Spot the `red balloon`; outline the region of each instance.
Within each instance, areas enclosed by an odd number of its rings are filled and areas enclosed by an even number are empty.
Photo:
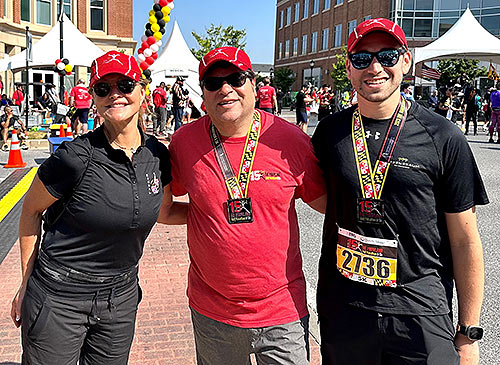
[[[149,46],[149,45],[153,45],[157,41],[154,36],[149,36],[151,37],[148,37],[146,42],[148,43],[148,48]]]
[[[173,0],[167,0],[168,4],[169,3],[173,2]]]
[[[55,62],[56,65],[61,62],[62,62],[61,59],[57,59]]]
[[[149,46],[149,45],[147,41],[144,41],[143,43],[142,41],[141,48],[145,49],[150,47]]]
[[[159,3],[159,4],[162,8],[168,4],[168,1],[166,0],[160,0]]]
[[[144,48],[140,47],[142,48],[139,48],[137,52],[139,53],[137,54],[142,54],[144,50]]]
[[[66,72],[66,75],[69,76],[73,73],[70,71],[71,72]]]
[[[151,57],[155,59],[155,61],[158,57],[158,53],[156,52],[154,52]]]
[[[146,62],[146,61],[142,62],[141,62],[139,66],[141,69],[142,70],[146,70],[149,66]]]
[[[153,64],[155,60],[153,57],[147,57],[145,61],[149,66]]]

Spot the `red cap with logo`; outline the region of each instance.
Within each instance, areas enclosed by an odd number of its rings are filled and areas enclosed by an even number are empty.
[[[141,75],[142,73],[136,60],[133,56],[130,56],[120,52],[112,50],[99,57],[92,62],[91,69],[91,74],[89,88],[92,88],[97,81],[106,75],[114,73],[121,74],[130,78],[136,81],[140,81]]]
[[[243,71],[252,70],[251,62],[249,56],[242,50],[235,47],[220,47],[209,52],[204,56],[200,62],[199,67],[199,79],[202,80],[205,73],[213,64],[220,61],[224,61],[230,63],[238,68]]]
[[[401,27],[388,19],[384,18],[377,18],[375,19],[370,19],[360,23],[350,35],[348,39],[347,48],[347,52],[350,53],[355,46],[361,39],[364,36],[368,34],[376,31],[380,31],[385,32],[389,34],[395,38],[401,45],[408,49],[408,45],[406,39],[405,34]]]

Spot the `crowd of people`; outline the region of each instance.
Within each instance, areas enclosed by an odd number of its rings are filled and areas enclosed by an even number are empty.
[[[153,135],[144,134],[143,108],[147,99],[146,83],[134,58],[112,50],[92,62],[89,90],[103,122],[99,128],[60,146],[41,166],[25,198],[19,224],[22,282],[10,306],[13,323],[22,328],[23,364],[126,364],[132,344],[137,308],[142,298],[137,269],[146,239],[154,224],[186,224],[190,263],[187,292],[195,342],[196,357],[199,364],[248,364],[253,353],[257,364],[306,365],[309,361],[309,318],[299,239],[300,235],[295,203],[299,198],[324,216],[317,299],[323,364],[383,364],[478,365],[480,340],[483,336],[480,320],[484,283],[483,251],[476,220],[476,207],[489,202],[474,156],[463,134],[444,117],[415,102],[401,84],[413,61],[403,30],[389,19],[377,18],[360,23],[347,39],[347,75],[356,92],[352,105],[332,114],[333,94],[327,86],[318,91],[305,84],[297,97],[297,123],[307,125],[307,108],[316,103],[323,116],[312,137],[280,117],[278,95],[265,79],[258,91],[250,57],[241,49],[225,46],[208,52],[199,63],[199,78],[206,115],[180,128],[188,95],[184,91],[182,77],[171,87],[174,133],[168,148]],[[168,125],[168,86],[160,84],[151,97],[160,119],[155,122],[154,134]],[[458,301],[457,319],[451,314],[454,285]],[[451,108],[449,101],[437,100],[436,109]],[[173,198],[188,194],[188,204]],[[493,113],[500,114],[492,92]],[[471,106],[477,101],[473,93],[466,100]],[[45,234],[41,235],[42,214]]]

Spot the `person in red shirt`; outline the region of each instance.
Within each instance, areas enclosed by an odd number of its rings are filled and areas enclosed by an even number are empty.
[[[188,294],[192,317],[198,364],[248,364],[250,354],[254,353],[258,364],[308,364],[308,313],[306,299],[306,288],[299,243],[299,229],[294,201],[299,198],[321,213],[325,207],[324,182],[308,136],[294,125],[274,115],[255,109],[255,77],[249,57],[243,50],[232,47],[222,47],[209,52],[200,62],[199,74],[207,115],[181,128],[173,135],[170,147],[172,170],[172,192],[175,197],[189,194],[189,208],[187,212],[187,237],[191,261],[188,278]],[[241,345],[250,338],[254,338],[250,347]]]
[[[168,97],[165,82],[161,82],[159,86],[154,90],[153,95],[153,105],[154,103],[156,117],[153,120],[153,131],[156,136],[163,135],[167,119],[167,101]]]
[[[12,96],[12,100],[15,106],[21,106],[24,100],[23,86],[21,85],[17,85],[16,89],[13,94]]]
[[[270,80],[267,76],[263,81],[265,85],[258,90],[257,97],[259,105],[259,109],[263,110],[267,112],[272,113],[277,109],[276,91],[274,87],[270,86]]]
[[[76,108],[76,111],[73,115],[71,119],[72,123],[72,127],[76,134],[87,133],[88,129],[88,116],[90,107],[92,103],[92,97],[89,92],[87,88],[83,79],[79,79],[76,86],[71,89],[70,96],[70,105]]]

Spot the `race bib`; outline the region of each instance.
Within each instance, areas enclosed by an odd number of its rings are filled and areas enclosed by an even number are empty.
[[[347,278],[351,280],[376,286],[397,287],[397,256],[398,244],[397,240],[390,240],[363,236],[339,227],[338,233],[337,256],[337,269]]]

